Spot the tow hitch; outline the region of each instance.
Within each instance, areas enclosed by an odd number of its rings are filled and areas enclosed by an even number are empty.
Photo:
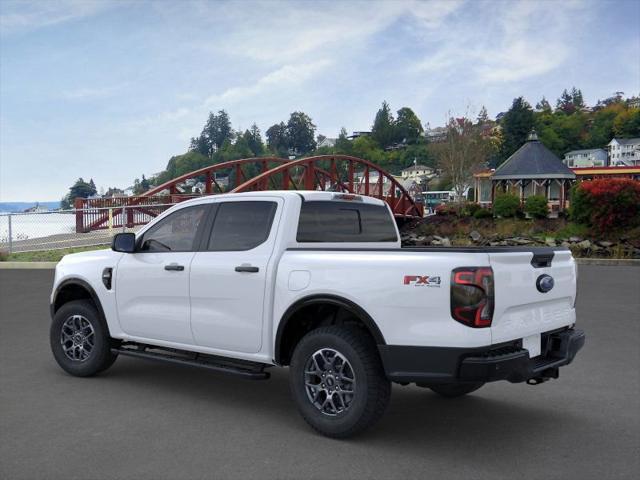
[[[538,385],[543,383],[551,379],[557,379],[559,376],[559,368],[550,368],[541,372],[540,376],[533,377],[526,380],[527,385]]]

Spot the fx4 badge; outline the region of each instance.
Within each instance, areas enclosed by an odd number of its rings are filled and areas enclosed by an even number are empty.
[[[427,287],[440,287],[441,281],[441,276],[431,276],[409,275],[404,275],[404,285],[412,285],[418,287],[426,286]]]

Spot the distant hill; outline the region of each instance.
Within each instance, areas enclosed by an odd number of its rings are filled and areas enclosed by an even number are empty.
[[[22,212],[37,205],[37,204],[42,208],[50,210],[59,209],[60,207],[60,201],[52,201],[48,202],[0,202],[0,213],[13,213]]]

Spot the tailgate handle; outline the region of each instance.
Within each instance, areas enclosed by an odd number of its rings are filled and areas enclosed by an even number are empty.
[[[539,253],[534,253],[533,257],[531,261],[531,265],[535,268],[541,268],[550,267],[552,263],[552,260],[554,256],[554,252],[552,250],[551,252]]]

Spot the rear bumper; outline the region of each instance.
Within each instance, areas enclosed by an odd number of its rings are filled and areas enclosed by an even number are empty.
[[[582,330],[566,329],[559,331],[549,332],[542,334],[542,354],[531,360],[528,350],[522,348],[520,340],[494,346],[477,348],[423,347],[378,345],[387,377],[394,382],[427,384],[461,382],[487,382],[505,380],[514,383],[535,379],[558,378],[558,368],[572,362],[577,353],[584,346],[585,336]]]

